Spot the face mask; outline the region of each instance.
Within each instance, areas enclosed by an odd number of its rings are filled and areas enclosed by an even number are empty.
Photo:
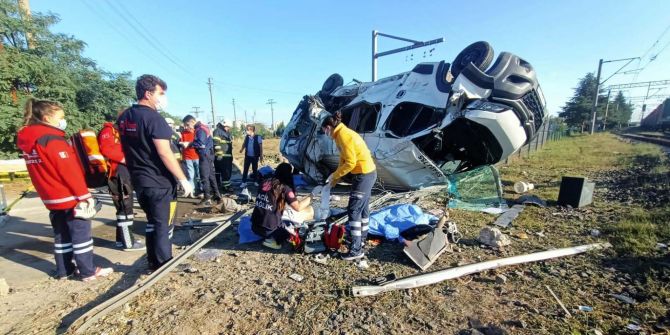
[[[160,95],[156,97],[156,99],[155,106],[156,110],[166,110],[168,105],[167,96],[165,95]]]
[[[57,128],[59,128],[59,129],[64,131],[66,129],[67,125],[67,121],[64,119],[60,119]]]

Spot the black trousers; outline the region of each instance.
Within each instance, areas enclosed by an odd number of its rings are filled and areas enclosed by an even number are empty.
[[[146,241],[147,257],[150,268],[154,270],[158,268],[167,262],[172,258],[172,249],[171,240],[172,231],[174,227],[172,223],[176,213],[176,187],[170,188],[136,187],[136,192],[139,204],[146,214],[147,218],[146,233]]]
[[[209,199],[213,196],[218,198],[222,198],[221,197],[216,179],[215,172],[214,164],[212,155],[208,153],[209,154],[200,154],[199,159],[199,167],[200,177],[203,189],[204,197],[205,199]]]
[[[248,175],[250,164],[252,168],[252,173],[254,176],[254,178],[258,179],[258,167],[259,157],[257,156],[247,156],[245,155],[244,161],[243,176],[242,181],[246,183]]]
[[[230,181],[232,173],[232,166],[233,160],[232,156],[227,156],[219,157],[221,156],[215,158],[215,167],[217,175],[217,180],[220,186],[224,188],[230,188]]]
[[[135,240],[131,230],[134,221],[133,202],[133,188],[131,182],[130,173],[125,165],[119,164],[117,168],[115,176],[111,177],[108,181],[109,188],[116,211],[117,226],[116,231],[116,241],[123,243],[125,248],[131,248]]]
[[[93,263],[93,242],[91,234],[91,222],[87,220],[79,219],[74,218],[72,209],[68,210],[51,210],[49,216],[54,232],[54,252],[56,264],[56,273],[57,277],[65,277],[73,274],[77,268],[82,277],[88,277],[95,274],[95,267]],[[73,261],[76,262],[76,268]]]

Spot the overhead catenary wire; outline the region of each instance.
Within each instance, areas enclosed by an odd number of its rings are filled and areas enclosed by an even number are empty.
[[[155,50],[169,61],[187,74],[191,76],[191,71],[178,62],[169,55],[150,38],[143,33],[140,28],[136,26],[133,22],[116,7],[113,2],[109,0],[104,0],[108,5],[117,15],[119,17],[131,27],[138,35],[140,37]]]

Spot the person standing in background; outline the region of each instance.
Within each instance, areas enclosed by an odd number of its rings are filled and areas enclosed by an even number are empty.
[[[233,139],[228,121],[222,121],[217,124],[217,128],[214,130],[213,135],[215,154],[215,166],[217,177],[217,181],[224,192],[231,191],[231,185],[230,180],[232,172],[232,165],[233,161],[232,152],[232,143]]]
[[[186,167],[188,179],[195,191],[196,195],[202,191],[199,180],[200,180],[199,165],[199,157],[195,148],[190,145],[195,139],[195,119],[192,115],[188,115],[182,119],[183,125],[183,129],[181,133],[182,142],[180,142],[182,150],[182,154]]]
[[[116,119],[115,117],[109,117],[107,122],[105,122],[102,129],[98,135],[98,140],[100,152],[104,157],[108,165],[108,186],[116,211],[117,224],[116,233],[116,246],[126,251],[145,251],[145,245],[140,241],[135,239],[131,229],[134,221],[134,212],[133,207],[134,197],[130,174],[126,164],[125,156],[123,152],[118,130],[112,121]]]
[[[246,183],[248,175],[249,166],[251,165],[253,174],[257,181],[259,177],[258,172],[258,163],[263,161],[262,137],[255,134],[255,125],[246,125],[246,134],[240,153],[245,152],[242,183]]]

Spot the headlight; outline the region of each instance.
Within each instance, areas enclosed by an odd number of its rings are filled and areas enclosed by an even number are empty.
[[[508,106],[496,103],[486,101],[482,100],[478,100],[471,103],[467,106],[467,109],[474,109],[487,111],[492,112],[499,112],[510,109]]]

